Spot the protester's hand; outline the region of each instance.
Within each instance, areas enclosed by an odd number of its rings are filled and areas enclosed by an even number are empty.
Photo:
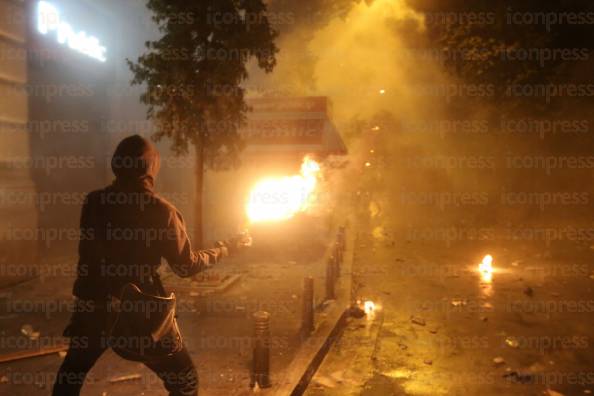
[[[221,248],[217,247],[214,247],[209,249],[201,250],[200,253],[207,256],[206,259],[206,269],[209,269],[219,263],[223,256],[222,253]]]
[[[225,244],[230,250],[235,251],[242,250],[251,247],[252,243],[252,238],[247,231],[245,231],[228,240]]]

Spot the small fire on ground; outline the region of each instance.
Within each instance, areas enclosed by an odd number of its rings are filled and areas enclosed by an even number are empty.
[[[493,263],[493,257],[489,254],[487,254],[479,265],[478,271],[479,270],[481,277],[484,282],[489,283],[492,281],[493,275],[493,271],[494,271],[492,263]]]

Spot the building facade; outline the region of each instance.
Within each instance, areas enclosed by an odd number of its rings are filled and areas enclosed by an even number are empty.
[[[0,0],[0,286],[29,278],[35,274],[36,252],[37,241],[30,235],[38,225],[37,211],[35,203],[35,186],[27,164],[29,157],[31,141],[28,131],[29,109],[27,90],[28,84],[27,51],[28,38],[26,5],[23,1],[9,0]]]

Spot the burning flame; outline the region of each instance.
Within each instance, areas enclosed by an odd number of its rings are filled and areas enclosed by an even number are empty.
[[[263,179],[256,184],[250,193],[246,207],[246,214],[251,222],[281,221],[291,218],[298,213],[303,212],[309,208],[317,183],[318,175],[320,171],[320,167],[317,162],[306,156],[303,161],[299,175]]]
[[[373,301],[369,301],[369,300],[364,302],[364,312],[368,315],[374,312],[375,310],[375,305]]]
[[[481,275],[481,277],[484,282],[489,283],[492,281],[493,273],[493,265],[492,267],[493,258],[491,255],[487,254],[479,265],[478,269]]]

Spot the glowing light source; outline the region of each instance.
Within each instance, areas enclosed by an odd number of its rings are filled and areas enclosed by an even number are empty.
[[[310,206],[315,191],[320,170],[320,164],[306,156],[303,161],[299,175],[263,179],[256,184],[250,193],[246,207],[246,214],[251,222],[262,222],[279,221],[289,219],[298,213],[306,211]]]
[[[49,2],[43,1],[39,1],[37,8],[37,29],[41,34],[46,35],[51,32],[55,32],[58,43],[62,45],[66,45],[71,49],[86,55],[101,62],[106,62],[106,49],[96,37],[87,35],[84,31],[75,32],[71,25],[63,21],[57,8]]]
[[[364,312],[368,315],[374,312],[375,310],[375,305],[373,301],[369,301],[369,300],[364,302]]]
[[[380,95],[386,94],[384,93],[386,92],[385,89],[380,89],[379,91]]]
[[[492,281],[493,273],[493,268],[492,264],[493,262],[493,258],[491,255],[487,254],[479,265],[478,269],[480,273],[481,277],[484,282],[489,283]]]

